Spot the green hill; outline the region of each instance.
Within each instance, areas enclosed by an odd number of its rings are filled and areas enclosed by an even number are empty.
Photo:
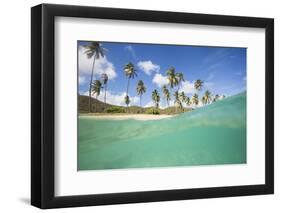
[[[110,107],[112,107],[115,105],[106,104],[94,98],[92,98],[92,108],[91,112],[105,112],[106,109]],[[79,95],[78,102],[79,113],[88,113],[89,109],[89,96]]]

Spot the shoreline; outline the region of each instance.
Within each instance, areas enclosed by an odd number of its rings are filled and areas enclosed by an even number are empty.
[[[95,119],[101,119],[118,120],[134,119],[137,120],[158,120],[162,119],[175,117],[177,115],[161,115],[143,114],[114,114],[96,113],[89,113],[87,114],[79,114],[79,117],[91,117]]]

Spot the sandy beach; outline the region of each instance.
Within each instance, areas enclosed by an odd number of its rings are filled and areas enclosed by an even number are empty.
[[[90,114],[84,114],[79,116],[87,116],[92,117],[96,119],[105,119],[124,120],[128,119],[143,120],[157,120],[161,119],[174,117],[176,115],[160,115],[142,114],[111,114],[97,113],[94,113]]]

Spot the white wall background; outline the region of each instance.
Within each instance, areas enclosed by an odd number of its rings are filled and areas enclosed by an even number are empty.
[[[43,2],[35,0],[23,1],[19,0],[1,1],[0,20],[1,31],[0,60],[0,89],[1,93],[0,116],[1,131],[0,136],[0,166],[1,170],[0,181],[0,212],[39,212],[40,210],[29,205],[30,189],[30,7]],[[275,18],[275,92],[275,173],[275,195],[195,200],[122,205],[105,206],[50,210],[50,212],[120,212],[124,213],[129,212],[212,212],[218,213],[223,212],[279,212],[281,208],[281,147],[279,143],[281,136],[279,129],[281,125],[281,104],[280,89],[281,75],[278,71],[281,67],[279,59],[281,54],[280,38],[281,34],[281,15],[280,11],[281,5],[278,0],[251,1],[239,0],[232,1],[218,0],[207,1],[199,0],[194,1],[182,0],[164,1],[138,0],[134,1],[126,0],[121,1],[107,0],[56,0],[45,0],[44,3],[71,4],[77,4],[93,6],[118,7],[128,8],[158,10],[203,13],[250,16],[271,17]]]

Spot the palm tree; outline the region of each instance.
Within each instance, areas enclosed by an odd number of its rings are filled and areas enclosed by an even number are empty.
[[[180,73],[176,73],[176,77],[178,80],[178,91],[180,88],[180,83],[184,81],[185,81],[184,78],[184,77],[183,73],[179,72]],[[183,91],[180,95],[180,96],[183,95],[181,98],[183,99],[180,101],[184,102],[185,96]]]
[[[217,102],[215,101],[219,100],[220,96],[217,94],[216,94],[213,100],[213,102]]]
[[[96,95],[96,103],[95,110],[97,113],[97,108],[98,96],[99,96],[101,91],[102,85],[101,81],[97,80],[96,79],[93,83],[92,88],[91,86],[93,95]]]
[[[202,89],[203,85],[204,82],[202,80],[198,79],[199,80],[196,80],[194,84],[194,88],[198,91],[200,91]]]
[[[99,59],[100,57],[104,57],[104,52],[106,51],[99,42],[95,42],[95,41],[88,43],[89,44],[84,46],[85,50],[86,49],[84,53],[85,54],[87,55],[88,59],[93,58],[93,62],[92,67],[91,76],[89,84],[89,112],[91,112],[91,108],[92,103],[91,96],[93,83],[94,69],[96,59]]]
[[[125,102],[128,108],[128,106],[130,101],[126,101],[126,99],[129,100],[129,96],[128,94],[130,79],[132,78],[133,80],[136,76],[137,78],[137,74],[136,70],[134,66],[130,61],[129,63],[125,65],[124,69],[124,73],[125,75],[128,79],[127,87],[126,91]]]
[[[175,69],[174,67],[170,67],[167,71],[166,73],[168,78],[169,86],[172,88],[174,88],[175,85],[176,87],[179,83],[179,78],[177,76],[177,72],[176,74]]]
[[[155,104],[157,109],[159,108],[160,97],[158,91],[155,89],[152,93],[152,100],[153,100]]]
[[[186,97],[186,98],[185,102],[187,106],[190,106],[191,105],[191,101],[189,97]]]
[[[162,88],[163,94],[164,95],[167,102],[167,106],[169,107],[169,101],[171,100],[170,93],[166,85],[165,84]]]
[[[178,73],[177,74],[174,67],[170,67],[167,71],[166,73],[168,78],[169,86],[172,88],[176,87],[174,86],[179,86],[179,85],[182,81],[186,81],[184,79],[184,77],[183,73],[180,72]]]
[[[192,102],[196,107],[199,103],[199,99],[198,94],[194,94],[192,97]]]
[[[185,81],[184,78],[184,77],[183,73],[179,72],[180,73],[176,73],[176,76],[178,80],[179,84],[184,81]]]
[[[206,100],[205,96],[203,96],[201,102],[202,100],[202,104],[205,105],[206,104]]]
[[[182,111],[183,109],[182,103],[180,99],[180,95],[178,91],[177,90],[174,94],[175,100],[174,102]]]
[[[126,95],[124,99],[125,100],[125,104],[127,105],[127,108],[130,102],[130,99],[128,95]]]
[[[101,79],[103,86],[104,84],[104,102],[106,105],[106,92],[107,88],[108,76],[106,73],[104,73],[101,75]]]
[[[211,93],[208,89],[205,93],[204,97],[205,97],[206,104],[212,103],[211,102],[212,98],[211,97]]]
[[[179,97],[181,102],[185,102],[187,97],[186,96],[183,90],[179,95]]]
[[[140,107],[141,105],[141,99],[142,95],[146,92],[146,88],[143,81],[141,80],[139,80],[136,88],[137,93],[140,97]]]

